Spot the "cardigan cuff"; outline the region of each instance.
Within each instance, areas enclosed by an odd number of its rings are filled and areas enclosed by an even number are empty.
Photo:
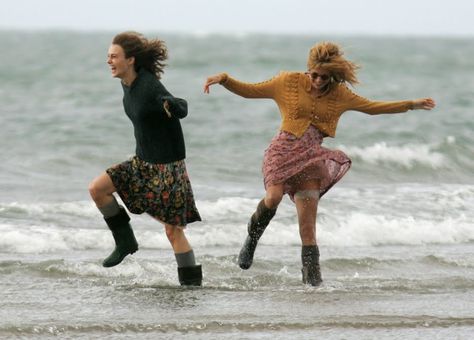
[[[226,83],[229,77],[227,73],[222,73],[219,75],[223,78],[222,79],[219,83],[220,85],[221,83],[221,85]]]

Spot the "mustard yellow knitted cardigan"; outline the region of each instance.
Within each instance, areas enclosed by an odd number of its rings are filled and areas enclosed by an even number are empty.
[[[413,107],[413,101],[371,101],[352,92],[345,84],[339,83],[327,94],[317,98],[311,94],[311,80],[302,72],[282,72],[272,79],[258,83],[247,83],[241,82],[231,77],[226,73],[222,73],[223,78],[221,84],[229,90],[245,98],[269,98],[275,100],[280,110],[282,121],[280,129],[291,133],[298,137],[302,136],[311,123],[327,136],[334,137],[339,118],[346,111],[351,110],[360,111],[368,114],[395,113],[405,112]]]

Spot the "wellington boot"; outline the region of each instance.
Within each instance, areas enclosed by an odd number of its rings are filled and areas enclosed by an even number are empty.
[[[138,244],[136,240],[132,229],[129,223],[130,219],[126,211],[123,207],[120,207],[120,212],[116,215],[105,219],[106,222],[113,235],[116,245],[114,250],[103,262],[103,267],[111,267],[119,264],[129,254],[135,253],[138,249]]]
[[[276,209],[270,209],[266,207],[263,198],[259,203],[256,210],[252,216],[248,224],[248,235],[241,250],[239,254],[238,262],[241,269],[249,269],[252,264],[255,251],[259,240],[269,223],[276,213]]]
[[[183,267],[178,267],[178,273],[179,281],[182,286],[201,286],[202,282],[202,270],[201,265],[195,265],[197,266]]]
[[[304,284],[309,284],[313,286],[319,286],[322,282],[319,260],[319,255],[320,257],[318,246],[314,245],[315,246],[302,246],[302,265],[303,263],[302,272],[302,280]]]

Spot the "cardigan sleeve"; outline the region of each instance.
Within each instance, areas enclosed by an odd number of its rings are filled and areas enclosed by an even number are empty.
[[[231,77],[226,73],[222,73],[223,79],[221,83],[225,88],[234,93],[245,98],[274,98],[276,85],[279,81],[281,77],[277,76],[265,81],[256,83],[247,83],[239,81]]]
[[[163,114],[167,117],[165,113],[164,104],[165,101],[168,102],[169,107],[169,111],[172,117],[181,119],[186,117],[188,113],[188,108],[187,101],[183,99],[175,97],[171,94],[159,80],[154,80],[154,86],[153,95],[155,98],[155,102],[159,107],[159,111],[164,113]]]
[[[413,109],[413,100],[397,101],[373,101],[358,95],[351,91],[347,86],[343,85],[342,88],[342,101],[345,106],[344,110],[353,110],[358,111],[372,115],[382,114],[387,113],[401,113]]]

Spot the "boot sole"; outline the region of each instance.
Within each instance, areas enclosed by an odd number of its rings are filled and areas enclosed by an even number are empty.
[[[241,256],[239,253],[239,259],[238,264],[241,269],[246,270],[247,270],[252,266],[253,262],[253,255],[251,260],[249,261],[251,262],[245,261],[245,262],[241,260]]]
[[[137,249],[129,251],[128,253],[123,256],[119,262],[115,264],[107,265],[103,263],[102,264],[103,267],[108,268],[113,267],[119,264],[124,260],[126,256],[131,255],[137,252],[138,251],[138,247]]]

